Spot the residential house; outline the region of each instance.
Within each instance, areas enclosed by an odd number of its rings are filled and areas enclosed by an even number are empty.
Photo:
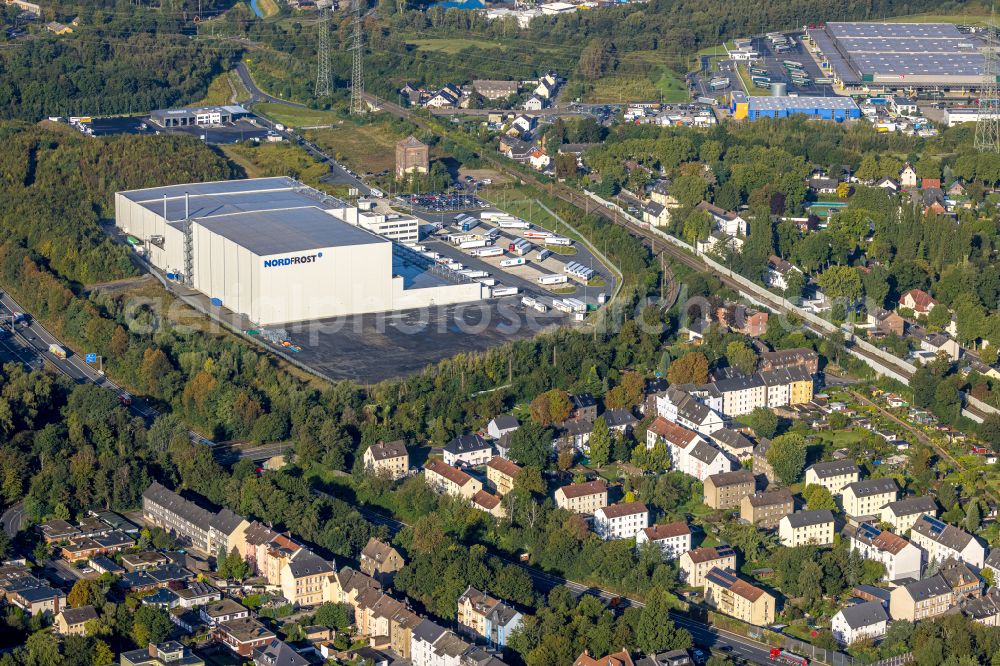
[[[908,309],[919,315],[924,315],[928,314],[939,303],[925,291],[918,289],[911,289],[903,294],[899,300],[899,307]]]
[[[63,541],[67,541],[81,536],[79,529],[67,521],[60,519],[54,519],[41,524],[36,527],[36,531],[41,535],[46,544],[50,544]]]
[[[498,100],[505,99],[518,93],[519,87],[519,82],[511,80],[474,80],[472,84],[474,90],[484,97],[490,100]]]
[[[732,237],[744,237],[748,234],[749,225],[748,221],[737,213],[725,210],[705,201],[703,201],[696,206],[696,209],[704,211],[708,214],[713,224],[713,229],[725,235]]]
[[[486,490],[480,490],[471,498],[471,503],[474,508],[489,514],[496,518],[504,518],[506,515],[506,511],[502,505],[500,497],[491,493]]]
[[[773,529],[777,527],[781,519],[794,512],[794,498],[788,489],[778,489],[754,493],[743,497],[740,502],[740,515],[741,519],[762,529]]]
[[[877,181],[874,186],[891,192],[896,193],[901,189],[901,185],[899,181],[889,177],[883,177]]]
[[[492,438],[496,440],[500,439],[505,435],[511,434],[519,428],[520,424],[516,417],[509,415],[498,415],[491,420],[487,426],[487,434]]]
[[[50,22],[45,25],[47,31],[60,36],[72,33],[73,32],[72,28],[61,23],[55,22]]]
[[[246,617],[239,619],[221,623],[212,630],[212,638],[226,645],[231,651],[244,658],[251,658],[254,649],[264,647],[276,638],[275,634],[253,618]]]
[[[390,442],[380,441],[368,447],[364,453],[363,460],[365,468],[371,473],[382,474],[394,480],[405,477],[409,468],[409,460],[407,450],[403,439]]]
[[[557,507],[580,514],[591,514],[608,505],[607,496],[607,486],[602,479],[588,482],[571,484],[558,488],[555,493],[555,499]]]
[[[572,405],[572,410],[569,417],[571,420],[576,419],[583,419],[591,421],[596,420],[598,415],[597,410],[597,402],[593,395],[589,393],[580,393],[570,396],[570,400]]]
[[[663,205],[654,201],[651,201],[643,206],[642,211],[642,220],[648,224],[658,227],[668,225],[670,221],[671,215],[670,209]]]
[[[544,101],[537,96],[533,95],[529,99],[525,101],[522,107],[525,111],[530,111],[534,112],[541,111],[546,105]]]
[[[659,415],[686,428],[708,436],[725,427],[725,422],[722,416],[717,412],[698,400],[689,393],[671,385],[665,392],[656,397],[656,408]]]
[[[705,479],[703,488],[704,496],[704,503],[711,508],[718,510],[732,509],[738,507],[743,498],[754,493],[755,489],[755,477],[751,471],[744,469],[710,475]]]
[[[179,642],[175,641],[168,641],[156,644],[150,643],[147,648],[123,652],[120,655],[120,666],[204,666],[204,661]]]
[[[144,571],[167,564],[169,561],[165,555],[156,551],[140,551],[142,552],[123,554],[121,557],[121,563],[125,570],[129,572]]]
[[[452,84],[449,84],[430,96],[424,104],[425,107],[432,108],[444,108],[455,107],[459,105],[463,96],[462,92]]]
[[[512,136],[506,136],[500,139],[499,148],[499,152],[508,158],[518,162],[526,162],[529,160],[531,153],[535,150],[535,146],[531,143]]]
[[[551,158],[544,152],[536,148],[529,157],[529,164],[535,169],[539,171],[543,171],[548,168],[551,163]]]
[[[917,187],[918,180],[916,170],[908,163],[906,163],[900,173],[899,180],[900,186],[905,189]]]
[[[925,515],[936,517],[938,510],[935,500],[929,496],[922,496],[918,497],[909,497],[889,503],[881,508],[880,522],[891,524],[895,533],[902,534],[910,530],[920,516]]]
[[[125,572],[125,569],[106,556],[98,556],[90,559],[89,566],[99,574],[107,574],[118,575]]]
[[[889,619],[885,609],[882,604],[876,601],[867,601],[841,609],[831,620],[831,631],[835,639],[842,644],[849,645],[864,639],[878,639],[886,634]]]
[[[653,543],[659,546],[666,560],[674,560],[691,550],[691,531],[686,522],[680,521],[671,523],[654,525],[641,530],[635,534],[637,548],[648,542]]]
[[[598,536],[605,540],[618,539],[634,539],[637,533],[649,526],[649,510],[643,502],[631,502],[629,503],[619,503],[599,508],[594,513],[593,529]]]
[[[65,607],[66,599],[66,594],[60,590],[51,586],[47,581],[41,580],[26,573],[12,578],[4,579],[0,584],[0,590],[7,603],[18,607],[30,616],[41,614],[55,616]]]
[[[662,205],[667,208],[677,208],[681,206],[680,201],[671,193],[672,183],[669,179],[660,179],[654,183],[650,191],[649,195],[652,202]]]
[[[805,484],[822,486],[831,492],[831,494],[838,495],[850,484],[858,481],[860,477],[860,470],[854,461],[845,459],[817,463],[807,468],[805,474]]]
[[[444,628],[429,620],[423,619],[412,631],[412,641],[410,658],[413,666],[431,666],[435,665],[433,648],[434,644],[449,632]]]
[[[894,112],[901,115],[912,116],[918,114],[918,106],[916,101],[899,96],[894,96],[889,99]],[[923,179],[925,182],[930,179]]]
[[[768,260],[767,267],[767,273],[765,277],[765,284],[769,287],[784,290],[788,288],[787,278],[792,271],[800,272],[802,271],[789,262],[775,255],[771,255]]]
[[[496,637],[506,643],[507,632],[520,625],[520,614],[503,602],[469,585],[457,601],[457,620],[460,630],[479,638],[488,638],[499,631],[504,635]],[[504,607],[507,611],[496,614],[492,612],[499,607]],[[495,626],[491,620],[491,613],[493,621],[501,622],[503,626]]]
[[[638,421],[630,409],[608,409],[602,415],[607,425],[611,431],[623,436],[630,432]]]
[[[464,472],[437,459],[432,459],[425,466],[425,478],[428,484],[437,491],[453,496],[471,500],[474,495],[482,489],[482,483]]]
[[[491,459],[487,464],[486,469],[487,479],[493,486],[497,495],[502,496],[513,490],[516,477],[520,472],[522,468],[512,461],[497,456]]]
[[[113,530],[108,533],[92,537],[77,538],[64,545],[60,550],[61,556],[66,560],[72,562],[90,559],[94,557],[120,552],[134,545],[135,541],[129,535]]]
[[[511,634],[522,626],[523,615],[508,604],[501,602],[493,607],[485,617],[485,636],[491,648],[502,650],[506,647]]]
[[[989,569],[993,572],[994,580],[1000,580],[1000,548],[990,548],[988,557],[985,559],[984,564],[985,568]]]
[[[424,619],[405,606],[397,611],[390,621],[390,647],[402,659],[406,660],[411,658],[411,650],[413,639],[413,631]]]
[[[1000,626],[1000,589],[992,587],[983,596],[969,599],[962,600],[959,607],[962,613],[974,621],[985,626],[995,627]]]
[[[972,535],[956,527],[928,515],[920,515],[911,528],[910,540],[926,552],[926,562],[936,561],[940,563],[950,558],[954,558],[980,568],[985,565],[985,547]]]
[[[214,627],[221,623],[234,621],[250,617],[250,613],[248,609],[233,599],[228,597],[224,597],[210,603],[200,609],[199,613],[203,622],[210,627]]]
[[[523,138],[527,137],[536,126],[537,122],[536,118],[522,114],[520,114],[512,120],[510,126],[508,133],[513,133]]]
[[[54,628],[57,633],[64,636],[68,635],[87,636],[86,623],[92,620],[96,620],[98,615],[94,607],[90,605],[86,605],[78,608],[65,608],[56,615],[54,623]]]
[[[588,651],[586,650],[574,661],[573,666],[635,666],[627,650],[622,651],[604,656],[595,658],[590,656]]]
[[[817,545],[831,545],[834,541],[834,518],[832,512],[827,509],[799,511],[782,517],[779,522],[779,539],[782,545],[789,547],[795,547],[808,544]]]
[[[400,553],[391,545],[372,536],[360,554],[360,569],[365,574],[385,585],[390,584],[396,572],[403,568],[406,562]]]
[[[290,558],[281,571],[280,576],[282,594],[289,603],[298,606],[312,606],[325,602],[327,578],[336,571],[332,562],[326,560],[307,549],[303,548]]]
[[[714,432],[709,435],[710,440],[722,451],[741,463],[751,461],[753,456],[754,444],[741,432],[727,428],[723,428]]]
[[[942,615],[950,609],[954,602],[954,596],[951,588],[939,573],[926,579],[905,583],[891,591],[889,611],[892,620],[906,620],[913,622]]]
[[[981,597],[983,583],[977,571],[973,569],[969,564],[952,558],[942,563],[938,571],[948,584],[951,589],[956,601],[967,598]]]
[[[722,413],[728,417],[739,416],[749,414],[759,407],[767,407],[767,387],[759,372],[749,376],[734,374],[718,380],[712,383],[712,387],[722,395],[723,400]]]
[[[772,441],[762,437],[759,443],[755,446],[752,459],[752,470],[755,475],[763,475],[769,484],[774,484],[778,483],[777,477],[771,465],[767,460],[766,453]]]
[[[894,479],[890,478],[871,478],[848,484],[842,491],[843,508],[847,516],[857,519],[871,518],[876,519],[880,514],[883,507],[897,499],[898,487]]]
[[[836,194],[839,183],[838,179],[823,177],[815,177],[807,179],[806,183],[808,188],[818,194]]]
[[[704,588],[705,602],[720,612],[756,626],[766,626],[774,623],[775,607],[775,598],[766,591],[738,578],[733,572],[715,567],[705,575]]]
[[[818,370],[818,355],[814,350],[803,348],[793,348],[789,349],[761,353],[760,370],[767,371],[781,369],[788,369],[801,367],[806,369],[811,374],[815,374]]]
[[[766,371],[761,371],[757,373],[766,388],[766,407],[774,408],[807,403],[813,399],[813,376],[805,367],[780,368]]]
[[[311,662],[286,643],[276,638],[263,647],[254,648],[252,654],[254,666],[310,666]]]
[[[586,455],[589,455],[589,440],[593,430],[594,421],[586,418],[574,418],[563,422],[559,427],[558,436],[554,443],[557,448],[570,447],[580,451]]]
[[[213,586],[201,581],[192,581],[186,587],[173,591],[177,598],[177,605],[182,608],[189,609],[204,606],[212,602],[222,598],[221,592]]]
[[[944,333],[935,333],[923,337],[920,341],[920,345],[921,349],[936,355],[943,353],[949,359],[956,361],[960,358],[962,352],[962,348],[956,340]]]
[[[864,559],[880,562],[885,566],[886,572],[885,580],[892,582],[906,578],[919,579],[921,572],[922,550],[902,537],[891,532],[881,530],[868,522],[858,526],[845,528],[844,533],[848,540],[850,549],[859,552]]]
[[[687,650],[683,649],[678,649],[660,653],[650,654],[636,662],[636,666],[693,666],[693,662]]]
[[[473,467],[486,464],[492,458],[494,453],[492,444],[476,433],[459,436],[451,440],[443,449],[443,457],[445,464],[453,466],[466,466]]]
[[[143,518],[146,522],[161,528],[173,536],[180,539],[205,554],[215,555],[221,550],[229,553],[243,541],[245,531],[249,524],[245,519],[226,509],[213,513],[169,490],[157,482],[153,482],[143,494],[142,504]]]
[[[721,545],[714,547],[702,547],[681,554],[679,565],[680,569],[680,578],[687,586],[699,588],[704,586],[706,574],[714,568],[725,570],[736,570],[736,553],[730,546]]]
[[[871,311],[867,314],[867,323],[883,334],[901,337],[905,334],[906,322],[897,312],[878,308]]]

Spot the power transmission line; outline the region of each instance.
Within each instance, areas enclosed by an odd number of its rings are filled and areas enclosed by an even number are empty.
[[[315,97],[329,97],[332,92],[330,61],[329,9],[320,9],[320,19],[318,26],[319,33],[317,54],[318,58],[317,69],[317,77],[315,91]]]
[[[975,131],[975,148],[982,152],[1000,152],[1000,100],[998,100],[997,69],[997,48],[995,14],[991,8],[991,15],[986,31],[986,42],[984,50],[983,80],[979,99],[977,119]]]
[[[351,85],[351,100],[350,111],[352,115],[362,115],[367,111],[364,99],[363,44],[361,5],[361,0],[355,0],[355,15],[353,23],[353,43],[350,48],[353,52],[353,63]]]

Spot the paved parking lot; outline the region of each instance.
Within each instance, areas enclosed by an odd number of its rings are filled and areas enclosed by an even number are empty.
[[[836,96],[833,87],[827,84],[816,84],[814,80],[826,76],[819,67],[811,55],[801,42],[801,34],[787,33],[788,38],[794,39],[795,46],[789,50],[782,53],[778,53],[772,50],[770,41],[765,37],[758,37],[753,39],[753,45],[761,57],[754,65],[768,69],[768,75],[772,82],[787,82],[787,92],[805,96]],[[802,68],[811,80],[810,85],[803,87],[795,86],[790,80],[787,70],[782,63],[786,60],[796,61],[802,64]]]
[[[427,212],[448,212],[485,209],[489,207],[488,203],[474,195],[455,193],[443,193],[439,194],[411,195],[397,197],[397,203]]]

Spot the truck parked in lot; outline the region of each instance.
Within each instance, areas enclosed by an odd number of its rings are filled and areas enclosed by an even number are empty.
[[[492,297],[497,297],[515,295],[519,293],[519,289],[515,287],[497,286],[492,289],[491,292]]]
[[[516,258],[512,258],[501,260],[499,265],[502,267],[509,267],[525,265],[527,261],[522,257],[518,257]]]
[[[548,275],[543,275],[538,277],[537,280],[540,284],[545,285],[559,284],[568,282],[568,276],[564,274],[552,274]]]
[[[55,344],[49,344],[48,350],[51,354],[61,359],[67,359],[67,352],[64,348],[59,345]]]

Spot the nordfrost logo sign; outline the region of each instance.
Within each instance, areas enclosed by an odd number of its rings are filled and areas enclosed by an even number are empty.
[[[323,256],[322,252],[311,255],[305,255],[265,260],[264,265],[265,268],[303,264],[313,263]]]

